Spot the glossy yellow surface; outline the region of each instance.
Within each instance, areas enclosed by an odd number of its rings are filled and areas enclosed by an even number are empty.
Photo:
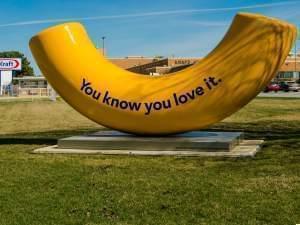
[[[296,37],[296,28],[292,25],[275,19],[253,14],[239,13],[235,18],[229,30],[219,45],[203,59],[194,65],[181,71],[172,74],[154,77],[137,74],[126,71],[114,65],[104,57],[94,46],[82,25],[78,23],[67,23],[49,28],[34,36],[30,42],[30,48],[42,72],[61,97],[78,111],[95,122],[110,128],[131,133],[142,134],[169,134],[206,128],[232,114],[241,108],[257,95],[272,79],[286,58]]]

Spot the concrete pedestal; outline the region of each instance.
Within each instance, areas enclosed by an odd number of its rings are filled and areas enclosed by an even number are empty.
[[[263,141],[259,140],[243,140],[243,133],[237,132],[211,132],[199,131],[160,137],[146,137],[136,136],[115,131],[100,131],[92,134],[71,137],[58,140],[58,145],[35,150],[34,153],[62,153],[85,154],[94,154],[135,155],[166,155],[189,156],[226,156],[231,157],[254,156],[259,149]]]

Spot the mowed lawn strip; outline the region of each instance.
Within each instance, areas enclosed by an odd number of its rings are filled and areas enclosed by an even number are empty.
[[[32,154],[32,150],[50,144],[49,140],[84,132],[92,132],[103,128],[77,113],[62,101],[55,102],[41,101],[21,103],[10,103],[0,104],[0,225],[21,224],[161,224],[273,224],[300,224],[300,100],[286,99],[256,99],[236,114],[215,126],[211,130],[241,130],[246,132],[246,136],[266,138],[266,142],[261,152],[254,158],[235,159],[215,158],[153,157],[82,155],[40,155]]]

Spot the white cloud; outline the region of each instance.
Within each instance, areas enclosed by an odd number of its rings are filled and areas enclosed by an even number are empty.
[[[222,21],[199,21],[196,20],[192,21],[186,21],[184,22],[190,24],[195,25],[207,27],[222,27],[227,26],[231,23],[230,22]]]
[[[252,9],[261,8],[267,8],[288,5],[299,4],[300,1],[284,1],[286,2],[281,2],[265,4],[258,4],[245,6],[235,7],[215,8],[193,9],[172,10],[164,11],[158,11],[141,13],[131,14],[125,14],[106,16],[83,17],[75,18],[68,18],[54,19],[42,20],[22,21],[11,23],[0,24],[0,27],[21,26],[28,25],[43,24],[61,22],[76,21],[80,21],[103,20],[120,19],[131,18],[144,17],[159,16],[176,15],[185,14],[192,14],[210,12],[222,12],[238,10]],[[204,21],[202,25],[210,25]],[[211,23],[211,26],[216,26],[216,24]]]

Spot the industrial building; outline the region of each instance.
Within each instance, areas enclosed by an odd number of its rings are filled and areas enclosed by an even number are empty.
[[[112,62],[116,65],[122,68],[136,73],[148,75],[160,75],[175,72],[183,69],[189,66],[194,64],[195,62],[199,61],[199,58],[163,58],[159,57],[149,58],[141,56],[128,56],[130,57],[120,58],[110,58],[111,63]]]
[[[122,58],[110,58],[110,61],[116,65],[124,69],[137,73],[148,75],[161,75],[170,73],[178,71],[183,69],[192,65],[202,58],[173,58],[175,57],[167,58],[152,58],[140,56],[129,56]],[[278,82],[283,81],[296,81],[300,79],[300,55],[295,56],[290,54],[281,68],[274,80]]]
[[[129,71],[141,74],[154,76],[166,74],[176,72],[188,67],[194,64],[202,58],[193,58],[173,57],[169,58],[157,57],[131,56],[122,58],[110,58],[109,60],[114,64],[120,67]],[[46,79],[42,76],[32,77],[12,77],[12,84],[6,84],[1,86],[0,95],[6,95],[21,96],[32,95],[45,96],[49,95],[53,91]],[[292,82],[296,82],[300,80],[300,53],[295,59],[294,55],[290,54],[281,68],[277,75],[272,81],[278,82],[287,81]],[[5,75],[3,72],[3,76]]]
[[[281,68],[276,77],[274,80],[277,81],[298,81],[300,78],[300,55],[299,53],[295,59],[295,56],[291,54],[287,57],[287,58],[285,62],[281,67]]]

